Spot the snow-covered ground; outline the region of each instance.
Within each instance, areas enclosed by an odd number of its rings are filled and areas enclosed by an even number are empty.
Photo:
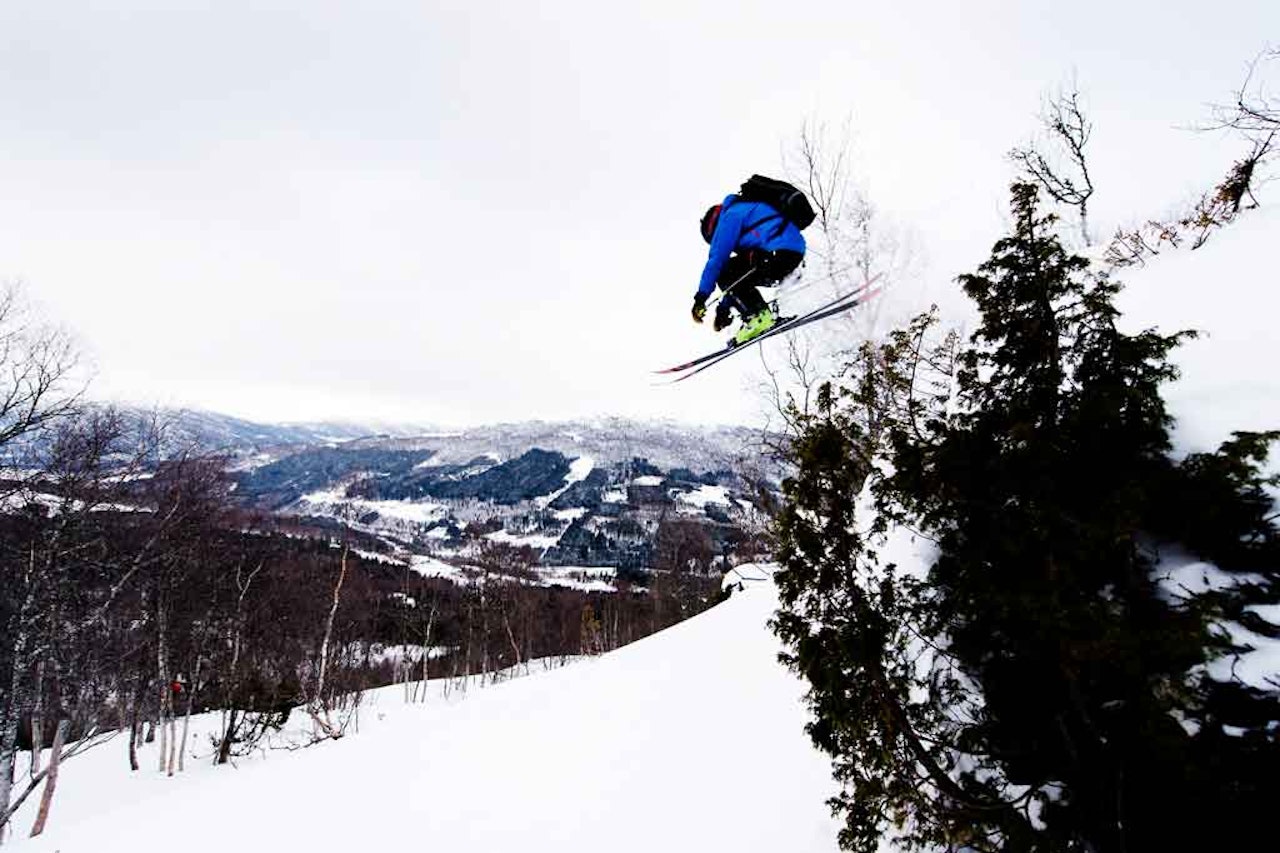
[[[566,476],[562,488],[548,495],[536,498],[534,502],[537,506],[544,508],[549,505],[574,484],[584,480],[595,467],[595,460],[589,456],[581,456],[570,461],[570,471]]]
[[[704,508],[708,503],[730,505],[730,500],[726,489],[721,486],[702,485],[695,491],[676,493],[676,499],[680,502],[699,508]]]
[[[375,644],[370,651],[370,656],[373,662],[378,663],[388,662],[395,663],[406,662],[421,662],[423,651],[422,646],[406,645],[389,645]],[[447,646],[432,646],[427,651],[427,659],[437,659],[449,654],[452,649]]]
[[[505,529],[484,535],[487,540],[511,545],[516,547],[527,546],[536,550],[544,550],[551,547],[557,543],[560,535],[540,534],[513,534]]]
[[[1280,314],[1280,281],[1275,273],[1277,240],[1280,236],[1280,206],[1245,212],[1235,223],[1216,231],[1200,250],[1167,250],[1149,261],[1146,267],[1122,270],[1116,275],[1126,285],[1118,300],[1122,328],[1130,333],[1153,326],[1166,334],[1186,328],[1201,331],[1200,338],[1185,343],[1172,353],[1182,377],[1165,388],[1165,398],[1176,419],[1174,441],[1181,452],[1212,451],[1235,430],[1280,429],[1280,373],[1277,369],[1276,319]]]
[[[403,564],[403,560],[389,555],[357,548],[351,550],[361,558],[368,561],[399,566]]]
[[[88,853],[168,851],[176,845],[188,853],[225,853],[232,850],[306,850],[312,853],[421,848],[474,851],[659,851],[712,850],[804,853],[835,850],[838,826],[823,801],[834,792],[827,761],[807,741],[801,682],[777,662],[778,642],[764,625],[777,604],[770,580],[750,580],[730,600],[693,619],[600,658],[472,691],[461,701],[405,704],[402,687],[379,691],[362,710],[360,732],[313,748],[249,758],[234,768],[194,761],[185,773],[170,779],[154,772],[155,746],[147,747],[140,773],[127,773],[122,739],[66,764],[47,832],[37,840],[21,838],[32,819],[29,805],[20,816],[13,850]]]
[[[612,567],[556,566],[539,566],[532,567],[539,580],[530,582],[544,586],[561,586],[588,592],[615,592],[616,588],[612,582],[617,570]],[[429,556],[415,555],[410,558],[410,567],[421,575],[448,579],[458,583],[476,582],[481,573],[479,569],[468,569],[463,565],[455,565]]]
[[[416,572],[427,577],[439,577],[457,580],[465,577],[463,570],[457,566],[426,555],[413,555],[410,559],[410,567]]]
[[[1234,678],[1259,689],[1276,689],[1280,684],[1280,643],[1258,634],[1235,622],[1224,622],[1223,626],[1234,643],[1253,650],[1240,655],[1230,655],[1211,662],[1207,670],[1215,680],[1226,681]],[[1212,564],[1199,560],[1180,550],[1162,551],[1158,571],[1161,588],[1171,599],[1182,598],[1190,594],[1225,588],[1234,583],[1261,582],[1266,579],[1254,576],[1233,578]],[[1273,623],[1280,623],[1280,606],[1256,606],[1248,608]]]
[[[1276,239],[1280,234],[1280,208],[1271,207],[1243,213],[1236,222],[1212,234],[1208,242],[1198,250],[1167,250],[1141,268],[1124,270],[1117,276],[1126,284],[1117,305],[1124,312],[1119,325],[1130,333],[1153,326],[1165,334],[1184,329],[1196,329],[1201,335],[1176,349],[1172,356],[1182,376],[1165,388],[1165,398],[1175,422],[1172,436],[1177,454],[1213,451],[1236,430],[1261,431],[1280,429],[1280,371],[1276,370],[1275,322],[1280,310],[1280,283],[1274,274]],[[1252,647],[1253,651],[1215,661],[1208,670],[1214,677],[1225,680],[1234,677],[1259,687],[1280,685],[1280,642],[1253,633],[1236,623],[1223,624],[1234,640]],[[1162,553],[1159,571],[1165,589],[1173,596],[1235,582],[1214,566],[1177,552]],[[1280,474],[1280,446],[1275,446],[1267,470]],[[1277,614],[1259,613],[1275,621]]]
[[[379,516],[420,524],[428,524],[439,520],[449,515],[449,508],[445,504],[429,501],[393,500],[367,500],[347,497],[341,489],[312,492],[299,498],[295,506],[295,511],[320,510],[331,507],[344,507],[357,516],[375,511]]]
[[[544,584],[563,586],[589,592],[610,592],[617,591],[612,581],[617,571],[612,567],[554,566],[538,566],[536,571]]]

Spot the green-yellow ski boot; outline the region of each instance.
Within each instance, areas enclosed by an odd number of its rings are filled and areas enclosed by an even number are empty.
[[[776,324],[776,318],[774,312],[767,306],[765,309],[744,321],[742,326],[735,335],[733,341],[734,346],[742,345],[766,332]]]

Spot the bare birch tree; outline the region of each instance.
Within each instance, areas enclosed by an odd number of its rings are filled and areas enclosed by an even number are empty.
[[[342,588],[346,579],[348,567],[349,546],[344,544],[341,557],[339,572],[333,588],[332,601],[327,615],[323,637],[319,652],[318,670],[312,699],[308,706],[308,712],[319,731],[324,737],[336,739],[343,735],[342,727],[335,725],[332,719],[329,702],[326,695],[326,680],[330,656],[330,649],[335,617],[341,601]]]
[[[849,292],[874,279],[880,294],[848,314],[786,336],[786,352],[781,364],[770,360],[763,347],[757,350],[766,377],[758,388],[771,418],[780,418],[781,424],[765,433],[784,438],[793,432],[793,415],[810,411],[819,382],[864,342],[876,339],[883,325],[891,292],[917,273],[917,255],[906,231],[887,225],[860,186],[855,173],[855,136],[851,119],[836,128],[811,120],[804,124],[794,147],[783,156],[786,172],[809,197],[818,216],[805,234],[808,247],[805,277],[830,291],[832,295]],[[766,440],[766,452],[783,452]]]
[[[8,607],[2,608],[10,640],[0,652],[0,661],[7,670],[0,702],[0,828],[17,809],[11,803],[19,725],[29,718],[33,734],[30,779],[52,779],[38,757],[44,746],[44,723],[50,712],[65,714],[57,704],[46,704],[49,697],[81,696],[69,721],[79,733],[96,727],[100,703],[93,700],[93,691],[106,692],[98,683],[105,637],[106,616],[142,564],[117,558],[108,547],[94,515],[119,497],[121,479],[110,474],[115,468],[122,426],[117,415],[107,409],[73,417],[69,408],[55,421],[45,421],[37,428],[47,432],[40,454],[24,453],[25,463],[39,459],[39,477],[30,479],[21,495],[22,511],[6,520],[7,532],[0,550],[0,563]],[[75,668],[77,688],[66,675]],[[91,743],[80,737],[79,751]]]
[[[226,764],[229,760],[239,727],[239,711],[237,705],[240,683],[240,664],[244,640],[246,599],[252,587],[255,578],[264,566],[264,562],[259,562],[253,570],[244,573],[245,563],[242,558],[237,564],[234,575],[235,595],[234,611],[230,620],[227,640],[230,647],[230,661],[224,676],[222,733],[219,738],[215,755],[215,764]]]
[[[78,353],[69,334],[38,319],[18,284],[0,284],[0,451],[9,463],[13,461],[14,443],[78,411],[83,389],[72,380],[79,363]]]
[[[47,822],[56,787],[62,752],[69,728],[69,721],[64,719],[58,723],[52,746],[50,760],[36,820],[30,833],[30,837],[37,837],[42,833]]]
[[[68,334],[38,321],[17,284],[0,285],[0,465],[14,470],[25,454],[25,445],[35,435],[77,412],[81,391],[71,380],[79,359]],[[17,606],[11,610],[0,609],[0,620],[8,615],[7,624],[0,624],[3,649],[0,653],[0,814],[5,813],[10,802],[19,722],[31,693],[27,680],[32,659],[34,620],[41,592],[38,582],[37,556],[33,547],[25,554],[9,553],[0,567],[0,576]],[[15,490],[29,488],[22,476],[1,480],[0,496],[11,497]],[[41,772],[36,757],[32,775]],[[36,731],[37,743],[43,740],[43,731]],[[5,828],[0,821],[0,841]]]
[[[1218,104],[1213,107],[1214,122],[1210,128],[1230,128],[1245,134],[1252,139],[1267,138],[1280,129],[1280,95],[1273,94],[1268,85],[1268,76],[1280,72],[1280,48],[1269,48],[1258,55],[1250,62],[1243,81],[1234,94],[1233,102],[1229,104]]]
[[[1081,239],[1085,246],[1093,245],[1088,221],[1088,205],[1094,191],[1085,150],[1092,135],[1094,125],[1086,117],[1077,83],[1073,80],[1069,88],[1045,98],[1040,115],[1044,139],[1012,150],[1009,157],[1025,172],[1029,179],[1038,185],[1055,201],[1077,209]]]
[[[423,703],[427,701],[427,689],[429,681],[429,664],[432,653],[432,635],[438,604],[434,597],[428,609],[428,615],[424,625],[420,642],[421,654],[421,679],[420,684],[414,687],[413,697],[415,702],[420,688]]]

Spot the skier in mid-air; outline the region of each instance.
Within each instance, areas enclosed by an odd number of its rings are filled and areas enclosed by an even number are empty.
[[[711,247],[693,303],[692,316],[698,324],[704,320],[708,300],[717,285],[724,292],[714,316],[713,328],[718,332],[732,324],[732,309],[737,308],[743,324],[734,337],[734,343],[742,344],[768,331],[778,320],[757,288],[776,285],[796,270],[803,261],[806,245],[800,230],[812,221],[812,212],[802,194],[789,184],[754,175],[737,194],[730,194],[720,203],[709,208],[701,220],[701,234]]]
[[[736,193],[708,209],[701,221],[701,233],[711,248],[693,304],[692,317],[698,324],[704,321],[709,298],[718,284],[722,292],[715,315],[714,326],[717,331],[730,326],[734,307],[742,317],[742,326],[726,346],[654,373],[672,376],[671,383],[682,382],[755,345],[850,311],[877,295],[880,274],[870,275],[859,285],[844,288],[833,298],[787,317],[776,317],[758,287],[776,285],[795,272],[804,260],[805,242],[800,232],[815,220],[816,213],[803,193],[789,183],[753,174]],[[817,280],[830,280],[841,270]]]

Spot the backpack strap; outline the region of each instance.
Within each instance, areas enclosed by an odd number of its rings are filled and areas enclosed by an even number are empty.
[[[746,233],[753,230],[761,225],[776,219],[781,220],[773,235],[774,239],[784,231],[788,221],[784,215],[775,211],[767,215],[746,226],[742,229],[742,233]],[[742,200],[740,196],[735,196],[735,201],[723,205],[721,209],[722,214],[725,207],[727,207]],[[764,204],[772,210],[772,206],[764,202],[751,202],[749,203]]]
[[[786,219],[780,214],[775,212],[758,220],[743,228],[744,233],[753,230],[761,225],[774,219],[782,220],[779,225],[773,236],[776,237],[780,235],[785,228],[786,224]]]

